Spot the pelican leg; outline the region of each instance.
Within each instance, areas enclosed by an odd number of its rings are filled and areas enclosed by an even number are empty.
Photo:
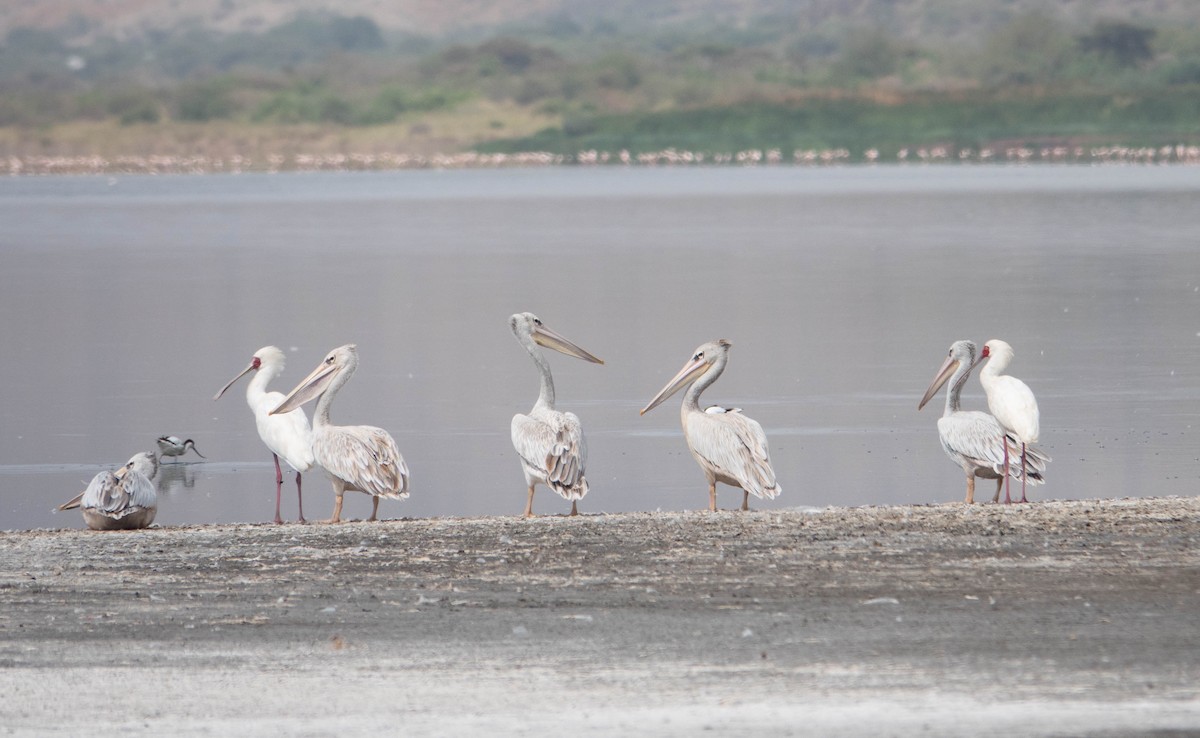
[[[1027,503],[1026,492],[1027,472],[1026,461],[1027,457],[1026,452],[1026,444],[1022,443],[1021,465],[1022,477],[1022,496],[1019,502],[1022,503]]]
[[[377,512],[380,499],[378,496],[372,496],[373,506],[372,513],[369,519],[368,517],[368,522],[373,522],[377,521]]]
[[[307,522],[304,517],[302,503],[301,480],[301,472],[296,472],[296,483],[298,499],[299,513],[299,522],[303,523]]]
[[[993,504],[998,503],[1000,492],[1004,483],[1004,478],[998,478],[995,492],[993,498]]]
[[[276,524],[281,524],[284,522],[281,516],[280,510],[281,506],[281,491],[283,482],[281,469],[277,454],[273,454],[273,458],[276,471],[276,479],[277,493],[276,508],[274,522]]]
[[[974,473],[969,473],[967,477],[967,487],[965,500],[965,504],[969,505],[973,504],[975,481]]]
[[[528,488],[527,504],[523,516],[525,518],[530,518],[534,517],[532,509],[535,489],[535,485],[531,484]]]
[[[749,511],[748,502],[749,496],[749,492],[743,489],[744,495],[743,504],[741,508],[742,511]]]
[[[578,516],[579,514],[577,508],[577,501],[572,499],[572,508],[569,516]]]
[[[716,495],[716,484],[714,480],[709,485],[710,506],[709,507],[710,512],[717,512]]]
[[[326,523],[338,523],[342,521],[340,517],[343,503],[345,484],[342,480],[335,477],[332,482],[335,494],[335,507],[332,516]]]

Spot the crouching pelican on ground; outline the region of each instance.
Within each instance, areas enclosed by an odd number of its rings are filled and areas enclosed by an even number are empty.
[[[740,409],[715,406],[702,410],[699,405],[700,394],[718,379],[727,365],[731,343],[723,339],[699,346],[689,361],[640,412],[644,415],[682,388],[688,387],[682,403],[681,419],[686,441],[691,453],[704,472],[709,485],[710,511],[716,511],[716,483],[720,482],[741,488],[744,493],[742,510],[748,510],[748,499],[751,494],[761,499],[774,499],[781,491],[770,463],[766,436],[760,424],[743,414]]]
[[[157,493],[152,480],[158,471],[159,463],[154,452],[144,452],[136,455],[115,472],[105,471],[97,473],[84,492],[56,508],[61,511],[79,508],[88,527],[94,530],[138,529],[148,527],[154,520],[157,510]]]
[[[358,366],[358,356],[355,344],[349,344],[332,350],[310,375],[299,383],[270,414],[277,415],[288,413],[318,398],[312,425],[312,448],[315,461],[330,475],[336,499],[331,523],[340,522],[344,491],[363,491],[372,496],[373,508],[369,521],[376,521],[379,498],[402,499],[409,497],[409,470],[392,437],[383,429],[371,426],[337,426],[330,423],[330,407],[335,396]]]

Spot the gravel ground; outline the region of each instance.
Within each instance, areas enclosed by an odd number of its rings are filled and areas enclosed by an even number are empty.
[[[0,735],[457,735],[765,734],[770,735],[956,735],[998,731],[1006,735],[1200,735],[1200,498],[1161,498],[1004,505],[838,508],[740,513],[646,513],[557,518],[423,519],[329,525],[222,525],[105,533],[73,530],[0,532]]]

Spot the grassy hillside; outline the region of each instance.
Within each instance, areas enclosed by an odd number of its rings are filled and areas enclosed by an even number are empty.
[[[307,144],[320,152],[388,149],[408,153],[539,150],[571,155],[581,150],[649,152],[673,148],[717,154],[748,150],[847,149],[852,159],[866,152],[936,145],[962,149],[1040,142],[1153,146],[1196,143],[1200,81],[1200,5],[1186,0],[1009,0],[829,0],[798,4],[787,0],[617,0],[598,4],[560,0],[410,0],[381,7],[372,0],[345,0],[331,13],[326,3],[210,0],[171,4],[147,0],[29,0],[0,7],[0,154],[19,157],[113,155],[113,146],[129,147],[128,154],[253,150],[255,158],[289,156]]]

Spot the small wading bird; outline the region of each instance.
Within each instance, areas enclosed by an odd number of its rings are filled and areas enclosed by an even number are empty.
[[[1012,453],[1017,450],[1017,440],[1006,433],[994,416],[980,411],[965,411],[960,409],[960,394],[976,362],[976,346],[972,341],[960,340],[952,344],[947,357],[927,389],[918,406],[919,411],[949,381],[944,412],[937,424],[942,447],[949,458],[962,468],[967,477],[966,504],[973,504],[976,477],[997,480],[993,502],[997,502],[1005,474],[1005,445]],[[1037,484],[1043,483],[1042,473],[1048,458],[1038,449],[1030,448],[1025,462],[1020,468],[1008,467],[1007,473]]]
[[[723,339],[699,346],[691,359],[640,412],[644,415],[680,389],[689,386],[682,403],[681,418],[687,444],[693,456],[704,472],[709,485],[710,511],[716,511],[716,483],[720,482],[741,488],[744,493],[742,510],[747,510],[749,495],[769,499],[775,498],[781,491],[770,463],[766,437],[760,424],[741,413],[741,409],[712,406],[702,411],[698,405],[701,393],[721,375],[727,364],[731,342]]]
[[[164,436],[158,438],[156,442],[162,457],[179,457],[184,455],[190,449],[202,458],[206,458],[200,453],[191,439],[183,440],[176,436]]]
[[[1039,409],[1032,390],[1021,380],[1003,373],[1012,360],[1014,353],[1010,345],[1002,340],[992,339],[983,346],[979,361],[988,360],[979,373],[980,382],[986,393],[989,410],[1004,429],[1020,442],[1021,466],[1025,466],[1028,447],[1039,440]],[[1022,476],[1021,503],[1027,502],[1025,480]],[[1009,482],[1006,476],[1005,493],[1005,503],[1010,503]],[[1010,463],[1006,443],[1004,464],[1007,469]]]
[[[152,480],[158,470],[158,459],[153,452],[144,452],[136,455],[115,472],[105,471],[97,473],[84,492],[56,508],[61,511],[79,508],[88,527],[94,530],[136,529],[148,527],[154,520],[157,510],[157,493]]]
[[[537,346],[543,346],[573,357],[599,364],[603,361],[545,326],[537,316],[527,312],[510,316],[510,326],[519,343],[529,352],[540,373],[540,391],[537,401],[528,415],[515,414],[511,423],[512,442],[520,458],[526,481],[528,494],[524,517],[531,517],[536,484],[543,484],[572,503],[571,516],[577,515],[577,501],[587,494],[589,487],[584,475],[587,457],[586,443],[579,419],[575,414],[555,410],[555,390],[549,364]]]
[[[371,426],[335,426],[330,423],[329,412],[333,399],[358,366],[357,346],[350,344],[332,350],[310,375],[300,382],[270,414],[277,415],[288,413],[314,399],[318,399],[312,422],[312,448],[315,460],[330,475],[336,500],[330,523],[339,523],[345,490],[360,491],[372,496],[373,508],[369,521],[376,521],[379,498],[401,499],[408,498],[409,470],[392,437],[383,429]]]
[[[302,505],[301,475],[313,467],[312,434],[308,419],[301,408],[282,414],[272,415],[271,411],[280,405],[284,399],[283,393],[266,391],[269,383],[284,370],[286,359],[284,352],[275,346],[266,346],[255,352],[249,365],[214,396],[214,400],[218,399],[235,383],[249,372],[256,372],[246,389],[246,400],[255,417],[257,430],[261,440],[272,451],[276,472],[277,499],[274,523],[279,524],[283,522],[280,512],[281,496],[283,481],[280,458],[295,472],[300,522],[305,522]]]

